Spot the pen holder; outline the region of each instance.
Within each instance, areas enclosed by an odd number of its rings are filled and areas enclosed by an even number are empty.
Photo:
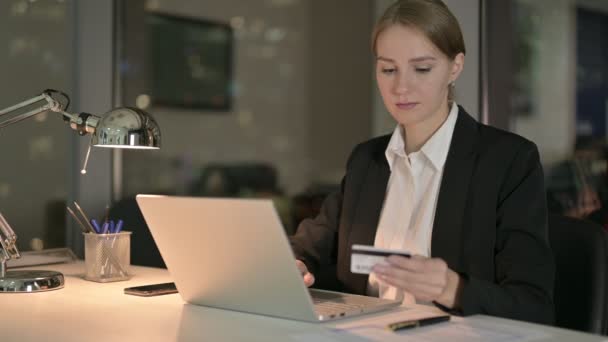
[[[85,245],[85,279],[98,282],[110,282],[130,279],[129,269],[130,261],[130,240],[131,232],[125,231],[118,233],[106,234],[84,233]]]

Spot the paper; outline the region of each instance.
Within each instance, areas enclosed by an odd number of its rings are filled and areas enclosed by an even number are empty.
[[[334,330],[334,334],[341,335],[345,333],[366,339],[368,341],[418,341],[422,342],[439,341],[461,342],[486,341],[504,342],[527,341],[533,341],[547,338],[548,334],[534,330],[528,330],[519,328],[494,325],[490,326],[476,322],[467,322],[448,322],[437,325],[418,328],[397,332],[392,332],[386,329],[379,327],[359,327],[342,330]]]
[[[343,323],[336,323],[333,328],[329,328],[327,332],[302,334],[291,336],[293,341],[322,341],[326,342],[335,341],[410,341],[448,341],[453,342],[468,341],[496,341],[500,342],[531,341],[550,338],[549,334],[544,331],[507,323],[474,317],[464,318],[455,317],[449,322],[445,322],[434,325],[395,332],[390,331],[385,327],[390,323],[403,320],[424,318],[437,313],[435,310],[422,308],[408,309],[403,308],[396,312],[392,312],[382,315],[362,318],[351,322]]]
[[[7,261],[7,267],[9,268],[42,265],[73,262],[77,259],[73,252],[67,248],[58,248],[54,249],[50,249],[39,251],[29,251],[20,253],[22,258],[16,259],[11,259]]]
[[[347,332],[339,332],[330,330],[325,332],[316,332],[304,333],[292,334],[290,337],[290,341],[299,342],[365,342],[370,340],[360,336],[356,336]]]

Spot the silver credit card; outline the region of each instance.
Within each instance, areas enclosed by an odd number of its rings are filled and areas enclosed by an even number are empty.
[[[352,246],[351,253],[351,267],[350,269],[352,273],[365,274],[371,273],[373,266],[379,263],[384,263],[386,258],[391,255],[397,255],[407,257],[411,257],[411,254],[402,250],[395,250],[373,247],[375,246],[359,245],[356,244]]]

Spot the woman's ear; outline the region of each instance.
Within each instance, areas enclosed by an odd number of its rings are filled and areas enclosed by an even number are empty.
[[[458,53],[453,60],[451,64],[450,80],[449,84],[455,82],[458,78],[464,67],[464,63],[465,57],[463,53]]]

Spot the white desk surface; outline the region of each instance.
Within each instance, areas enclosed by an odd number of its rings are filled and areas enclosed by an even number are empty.
[[[0,293],[0,341],[209,341],[303,341],[303,336],[312,336],[318,333],[320,337],[337,323],[313,324],[185,304],[179,295],[175,294],[153,297],[141,297],[122,294],[125,287],[172,281],[168,271],[161,269],[131,266],[131,270],[134,275],[131,280],[111,283],[97,283],[83,280],[84,263],[78,262],[73,264],[51,265],[30,268],[54,270],[64,273],[66,280],[64,289],[46,292],[21,294],[13,293]],[[552,341],[604,341],[605,337],[550,327],[485,316],[473,316],[465,320],[489,320],[522,328],[542,329]],[[325,341],[334,340],[325,337]]]

